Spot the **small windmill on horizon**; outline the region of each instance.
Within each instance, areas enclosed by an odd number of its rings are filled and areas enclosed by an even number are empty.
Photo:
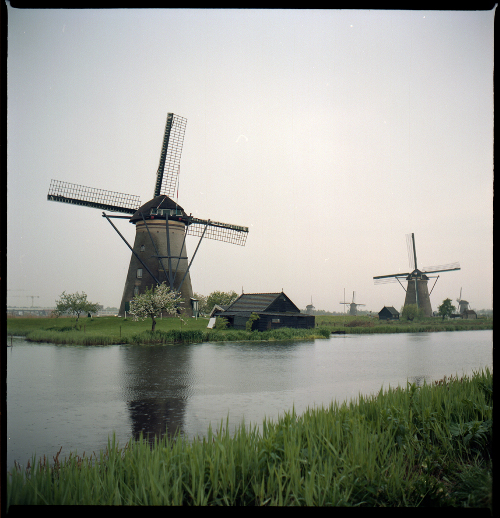
[[[167,282],[171,289],[178,292],[184,300],[183,312],[189,316],[193,314],[193,293],[189,271],[203,237],[244,246],[248,233],[248,227],[240,226],[192,217],[173,199],[178,180],[184,136],[187,119],[168,112],[152,199],[142,205],[138,196],[103,190],[52,179],[47,196],[48,200],[100,209],[128,215],[110,215],[103,212],[102,216],[107,220],[132,252],[119,312],[123,316],[130,300],[135,296],[156,285]],[[137,228],[134,245],[130,245],[112,222],[110,218],[120,218],[127,219]],[[196,236],[200,238],[194,253],[189,263],[185,244],[187,235]]]
[[[406,293],[404,305],[416,304],[418,308],[423,310],[425,316],[432,316],[432,310],[430,300],[430,296],[439,276],[430,276],[426,274],[460,270],[460,267],[458,262],[437,266],[425,267],[420,270],[417,266],[417,258],[416,254],[414,233],[406,235],[407,241],[408,254],[411,272],[377,276],[373,277],[376,284],[398,281]],[[436,278],[430,293],[427,285],[430,278]],[[407,288],[404,287],[400,279],[407,280]]]
[[[462,298],[462,286],[460,289],[460,296],[455,300],[458,302],[459,306],[458,308],[458,312],[460,315],[466,312],[469,308],[469,302],[463,299]]]
[[[353,291],[352,302],[340,302],[340,304],[348,305],[349,307],[349,315],[356,316],[357,314],[357,306],[365,306],[365,304],[355,303],[355,291]]]

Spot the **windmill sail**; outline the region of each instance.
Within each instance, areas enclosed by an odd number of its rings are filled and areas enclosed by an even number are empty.
[[[154,190],[154,197],[161,195],[166,195],[171,198],[174,197],[180,165],[180,162],[187,119],[172,113],[168,113],[165,128],[164,135]]]
[[[443,265],[427,267],[422,268],[422,272],[427,273],[434,273],[447,271],[460,270],[460,266],[459,262],[453,262],[455,263],[451,263]]]
[[[55,180],[51,180],[47,197],[48,201],[54,201],[96,208],[113,212],[119,212],[129,214],[134,214],[140,206],[140,201],[139,196],[104,190],[71,183]]]
[[[204,220],[196,218],[192,218],[191,223],[188,228],[188,235],[197,236],[201,237],[203,234],[205,238],[207,238],[239,245],[244,246],[247,238],[249,229],[245,227],[229,224],[208,220]]]

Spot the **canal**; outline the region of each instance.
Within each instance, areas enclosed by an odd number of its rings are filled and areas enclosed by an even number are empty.
[[[151,434],[180,433],[190,438],[205,435],[209,424],[216,428],[224,421],[233,429],[243,420],[260,426],[264,418],[274,418],[293,408],[299,413],[312,406],[328,406],[332,400],[343,401],[398,385],[405,386],[407,381],[419,385],[453,375],[461,376],[486,367],[492,369],[492,330],[402,334],[333,335],[328,339],[311,341],[214,343],[168,346],[112,346],[92,347],[29,343],[18,337],[7,351],[7,428],[3,438],[7,443],[7,470],[17,461],[24,466],[34,453],[52,459],[62,446],[61,459],[72,451],[79,454],[96,452],[106,447],[108,436],[114,433],[121,446],[141,432]]]

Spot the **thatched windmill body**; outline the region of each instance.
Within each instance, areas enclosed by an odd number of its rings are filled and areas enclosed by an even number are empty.
[[[187,214],[174,198],[180,167],[180,161],[186,124],[185,118],[169,113],[167,117],[159,163],[154,187],[153,198],[142,205],[138,196],[103,190],[70,183],[52,180],[47,197],[49,200],[85,206],[129,215],[111,215],[102,213],[132,252],[119,312],[122,316],[128,309],[128,303],[133,297],[156,285],[166,281],[172,290],[178,292],[184,300],[183,312],[189,316],[193,314],[191,303],[193,295],[189,271],[202,239],[207,238],[245,246],[249,228],[245,227],[195,218]],[[110,218],[124,218],[137,227],[134,244],[130,245],[112,222]],[[198,236],[199,241],[190,262],[188,258],[186,248],[186,235]]]
[[[430,296],[439,276],[431,276],[426,274],[445,272],[449,271],[460,270],[459,262],[444,265],[429,267],[425,267],[420,270],[417,266],[417,261],[414,234],[407,235],[407,243],[411,272],[386,275],[373,277],[376,283],[394,282],[398,281],[406,292],[404,306],[412,304],[416,304],[419,309],[422,309],[425,316],[432,316],[432,309],[430,301]],[[428,282],[430,278],[437,278],[430,292],[428,290]],[[407,287],[405,288],[400,280],[407,280]]]
[[[457,301],[459,306],[458,309],[458,313],[461,315],[466,312],[469,308],[469,302],[463,299],[462,298],[462,287],[460,290],[460,296],[455,300]]]

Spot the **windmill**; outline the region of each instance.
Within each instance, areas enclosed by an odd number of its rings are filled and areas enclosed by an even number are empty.
[[[462,299],[462,287],[460,290],[460,296],[455,300],[458,302],[459,306],[458,313],[461,314],[465,313],[469,308],[469,302],[465,300]]]
[[[109,215],[102,211],[102,216],[107,220],[132,252],[119,312],[122,316],[128,309],[128,303],[135,295],[143,293],[146,289],[166,281],[172,290],[178,292],[184,301],[183,313],[192,316],[192,300],[193,294],[189,270],[203,238],[212,239],[244,246],[249,229],[245,227],[192,217],[173,199],[178,181],[182,148],[187,119],[168,112],[164,133],[160,157],[152,199],[142,205],[138,196],[103,190],[52,179],[47,197],[48,201],[55,201],[121,213],[127,215]],[[130,245],[112,222],[112,218],[128,219],[136,228],[134,246]],[[187,235],[200,237],[198,243],[189,264],[185,245]]]
[[[314,305],[313,307],[312,297],[311,295],[311,304],[306,306],[306,313],[312,315],[315,309]]]
[[[355,292],[353,291],[352,303],[346,302],[340,302],[340,304],[350,305],[349,313],[350,315],[355,316],[357,315],[357,306],[363,306],[366,304],[355,303]]]
[[[407,234],[407,242],[408,254],[411,272],[379,276],[373,277],[376,283],[394,282],[397,280],[406,291],[406,295],[404,305],[416,304],[418,308],[423,309],[424,316],[432,316],[432,310],[430,302],[430,296],[439,276],[428,276],[429,273],[436,273],[449,271],[460,270],[459,262],[443,265],[423,268],[420,271],[417,267],[417,261],[414,234]],[[429,294],[427,283],[431,277],[437,278]],[[404,287],[400,279],[406,279],[407,283],[407,288]]]

